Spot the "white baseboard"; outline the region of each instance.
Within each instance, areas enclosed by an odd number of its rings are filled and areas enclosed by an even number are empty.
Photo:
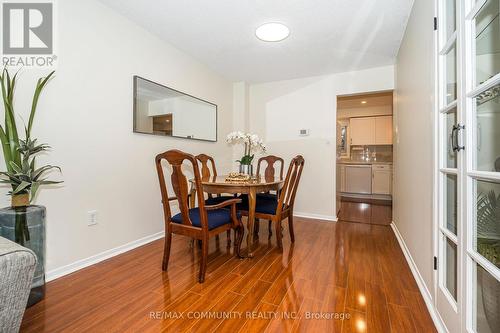
[[[338,220],[336,216],[326,215],[317,214],[311,213],[298,212],[294,212],[293,216],[299,217],[312,219],[328,221],[337,222]]]
[[[416,281],[420,291],[426,304],[428,310],[435,325],[438,332],[443,333],[447,333],[448,331],[443,321],[434,304],[431,293],[429,291],[407,247],[402,236],[393,220],[391,226],[409,266]]]
[[[100,253],[95,255],[75,262],[52,270],[46,273],[46,280],[50,281],[79,270],[86,267],[90,266],[115,256],[146,244],[156,240],[164,237],[164,231],[151,235],[147,236],[117,247]]]

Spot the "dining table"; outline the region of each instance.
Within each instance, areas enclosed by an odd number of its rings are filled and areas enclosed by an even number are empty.
[[[247,180],[243,181],[235,181],[229,180],[228,174],[219,176],[206,177],[202,178],[202,186],[204,192],[212,194],[246,194],[248,197],[248,210],[247,233],[246,241],[247,243],[247,256],[252,259],[253,255],[254,226],[257,195],[259,193],[265,193],[271,191],[278,191],[283,187],[284,181],[279,178],[260,176],[254,176]],[[196,189],[191,185],[191,192],[190,201],[191,207],[195,207],[195,197]],[[191,180],[192,185],[195,180]]]

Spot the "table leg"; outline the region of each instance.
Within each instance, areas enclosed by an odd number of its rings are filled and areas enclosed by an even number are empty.
[[[253,256],[254,225],[255,219],[256,196],[256,191],[254,187],[250,187],[250,190],[248,194],[249,206],[248,216],[247,229],[248,227],[247,239],[248,257],[252,258]]]

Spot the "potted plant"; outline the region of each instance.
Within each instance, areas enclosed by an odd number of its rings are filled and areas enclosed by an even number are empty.
[[[500,195],[498,195],[492,190],[485,194],[480,192],[477,199],[477,251],[494,265],[500,268]],[[482,299],[487,322],[492,332],[500,332],[500,318],[498,315],[500,312],[500,291],[498,287],[499,282],[492,276],[483,270],[478,271],[478,279],[481,279]]]
[[[38,154],[47,151],[50,147],[45,144],[40,144],[30,136],[39,98],[42,91],[55,72],[51,72],[47,77],[38,79],[33,98],[28,122],[24,127],[24,140],[19,138],[14,109],[14,97],[17,74],[11,77],[5,67],[0,76],[0,80],[5,116],[5,123],[0,126],[0,138],[6,170],[0,172],[1,182],[10,186],[11,206],[0,210],[0,235],[34,251],[38,260],[31,291],[28,302],[28,307],[44,298],[45,284],[44,262],[45,256],[45,220],[46,210],[44,206],[31,205],[40,186],[60,183],[60,182],[47,180],[46,173],[53,169],[61,170],[59,167],[50,165],[36,166],[36,158]]]
[[[237,132],[232,132],[227,135],[226,141],[231,144],[244,144],[244,154],[238,162],[239,162],[239,172],[243,174],[253,175],[253,167],[252,162],[254,158],[254,153],[257,151],[266,152],[266,147],[261,139],[256,134],[246,133],[239,131],[235,131]]]

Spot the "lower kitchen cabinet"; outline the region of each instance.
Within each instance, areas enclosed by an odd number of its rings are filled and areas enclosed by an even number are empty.
[[[338,178],[340,192],[355,194],[369,194],[392,195],[392,164],[340,164],[338,172]]]
[[[351,193],[368,194],[372,194],[372,181],[371,183],[372,172],[371,165],[363,165],[360,164],[356,165],[345,165],[345,192]]]
[[[392,165],[372,165],[372,194],[381,194],[390,195],[392,192]]]

